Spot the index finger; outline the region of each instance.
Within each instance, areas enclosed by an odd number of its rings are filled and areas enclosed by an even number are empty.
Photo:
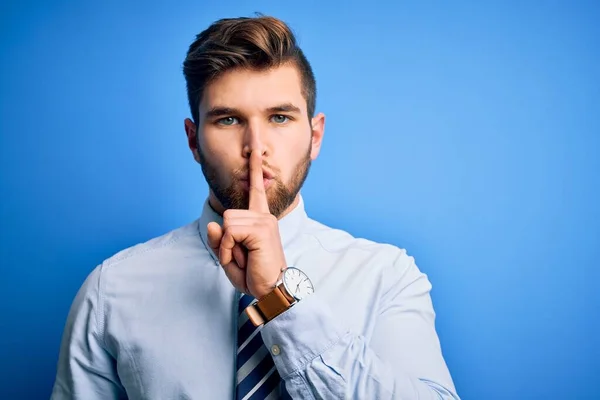
[[[253,150],[250,156],[249,165],[249,210],[257,212],[266,213],[270,212],[268,204],[267,197],[264,185],[262,166],[262,156],[259,151]]]

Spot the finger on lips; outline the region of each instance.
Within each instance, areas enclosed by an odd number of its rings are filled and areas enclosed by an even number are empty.
[[[262,213],[270,213],[263,180],[262,157],[261,153],[259,151],[253,150],[250,156],[249,165],[249,210],[250,210]]]
[[[227,275],[233,278],[244,280],[238,273],[231,270],[233,261],[237,265],[236,270],[245,268],[248,260],[247,246],[241,244],[251,238],[251,232],[263,231],[269,225],[277,220],[270,212],[263,177],[262,156],[260,152],[254,151],[250,154],[249,165],[249,205],[248,210],[229,209],[224,212],[222,226],[215,222],[209,223],[207,227],[208,244],[213,250],[226,271]],[[264,218],[268,215],[274,220],[272,222]],[[248,228],[253,225],[253,229]],[[243,282],[239,282],[244,286]]]

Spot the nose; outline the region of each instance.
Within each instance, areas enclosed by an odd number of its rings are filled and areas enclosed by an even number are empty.
[[[267,156],[269,152],[268,147],[266,142],[267,136],[265,128],[261,127],[259,123],[255,122],[251,123],[247,123],[244,135],[243,157],[248,159],[253,151],[258,151],[263,157]]]

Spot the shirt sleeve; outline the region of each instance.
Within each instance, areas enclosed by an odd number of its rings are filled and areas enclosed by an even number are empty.
[[[50,400],[77,399],[93,400],[98,399],[126,399],[126,394],[117,376],[115,360],[106,349],[101,332],[102,310],[99,298],[99,290],[101,271],[101,267],[97,267],[87,278],[79,290],[71,306],[63,334],[60,350],[56,376]]]
[[[370,340],[347,329],[335,318],[331,310],[316,292],[266,324],[261,332],[264,343],[271,352],[276,367],[282,378],[291,397],[295,399],[376,399],[459,399],[442,354],[434,323],[435,316],[430,296],[431,285],[426,275],[419,271],[412,258],[402,253],[382,278],[386,287],[380,294],[380,301],[374,303],[379,305],[377,322]]]

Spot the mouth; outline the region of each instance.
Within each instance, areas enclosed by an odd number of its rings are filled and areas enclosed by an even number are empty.
[[[263,170],[263,179],[268,179],[270,180],[274,178],[274,175],[270,172],[266,170]]]
[[[274,176],[271,172],[263,170],[263,184],[265,189],[266,189],[271,186],[274,181]],[[250,187],[249,175],[243,175],[239,180],[243,189],[246,191],[248,191]]]

